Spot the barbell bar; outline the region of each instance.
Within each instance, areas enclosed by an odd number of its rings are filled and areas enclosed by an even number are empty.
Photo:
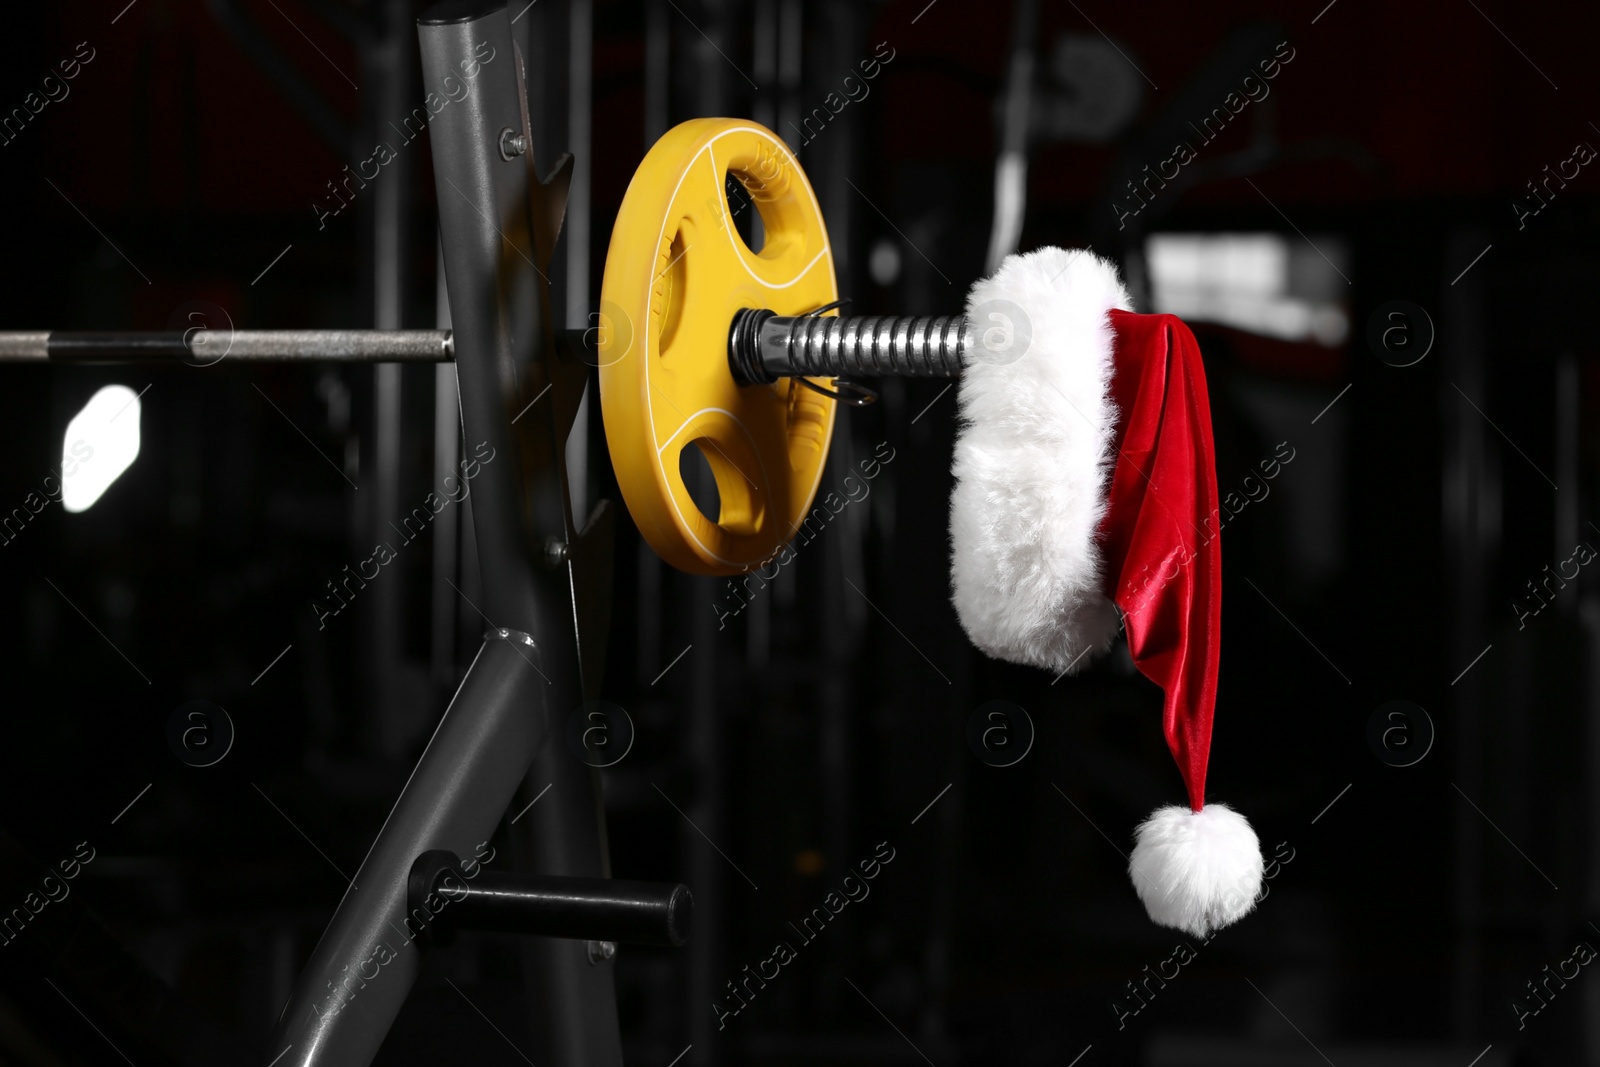
[[[786,376],[957,376],[967,344],[965,320],[959,316],[915,317],[865,316],[837,317],[784,317],[753,307],[737,312],[728,348],[730,371],[742,385],[771,384]],[[205,366],[226,359],[265,362],[448,362],[455,358],[450,330],[225,330],[180,331],[0,331],[0,363],[61,363],[102,364],[185,361]],[[593,330],[564,330],[557,337],[563,353],[592,362],[597,356]]]
[[[624,196],[607,253],[597,327],[556,332],[557,357],[598,366],[604,428],[617,481],[637,527],[660,556],[686,572],[714,575],[742,573],[771,559],[795,534],[812,509],[830,445],[837,401],[862,402],[872,391],[842,380],[857,376],[954,377],[981,346],[965,316],[841,316],[826,228],[809,182],[789,147],[772,131],[743,119],[695,119],[673,128],[645,155]],[[455,356],[449,330],[239,330],[198,325],[185,331],[137,332],[40,331],[0,333],[0,362],[79,364],[176,361],[203,367],[233,359],[254,362],[447,362]],[[717,516],[702,514],[682,476],[680,454],[697,446],[717,480]],[[759,250],[751,250],[736,229],[724,189],[728,175],[741,182],[761,220],[764,239]]]
[[[729,370],[741,385],[772,384],[788,376],[851,376],[957,377],[970,336],[961,316],[901,317],[884,316],[782,317],[761,309],[740,309],[728,345]],[[227,359],[251,362],[449,362],[455,358],[450,330],[258,330],[227,333],[197,341],[184,332],[76,331],[0,332],[0,363],[66,363],[90,365],[185,362],[208,367]],[[593,362],[597,351],[592,330],[563,330],[557,334],[558,349],[567,356]]]
[[[41,331],[0,333],[0,362],[103,363],[184,361],[201,367],[227,359],[266,362],[444,362],[454,357],[450,330],[237,330],[195,326],[185,331]]]

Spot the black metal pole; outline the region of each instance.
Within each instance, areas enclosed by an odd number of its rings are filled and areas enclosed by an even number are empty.
[[[680,947],[689,939],[693,896],[682,884],[518,874],[492,870],[477,862],[464,863],[453,853],[435,849],[419,857],[411,872],[410,895],[413,907],[433,902],[444,931],[478,930],[574,940]]]
[[[434,116],[430,129],[465,439],[469,451],[484,441],[505,458],[485,467],[473,497],[473,520],[483,581],[482,611],[498,625],[530,634],[548,681],[541,694],[546,713],[562,717],[581,709],[583,670],[598,661],[601,643],[586,622],[596,602],[609,597],[585,562],[592,557],[589,541],[578,536],[584,517],[572,516],[564,456],[587,378],[583,362],[557,359],[551,315],[549,257],[564,207],[551,201],[562,193],[537,185],[523,79],[506,9],[496,3],[444,0],[418,20],[424,82],[429,87],[472,74],[472,90]],[[544,1015],[535,1019],[531,1058],[542,1067],[621,1067],[622,1053],[611,960],[591,960],[584,942],[539,938],[529,943],[530,981]],[[533,774],[550,793],[524,815],[517,828],[534,836],[528,863],[536,874],[598,879],[608,873],[592,771],[562,747],[550,746],[534,761]]]
[[[476,608],[491,620],[492,633],[303,974],[262,1062],[310,1067],[365,1067],[375,1057],[419,970],[414,935],[422,921],[406,913],[407,884],[415,858],[433,848],[467,855],[486,842],[547,735],[558,730],[562,711],[580,704],[580,666],[571,559],[580,552],[567,501],[562,448],[583,386],[583,364],[559,364],[547,322],[548,278],[534,263],[537,219],[530,208],[529,161],[504,152],[503,130],[527,132],[520,101],[521,83],[506,10],[495,3],[446,0],[418,21],[425,88],[450,99],[429,121],[465,443],[477,468],[471,505],[484,593]],[[536,1060],[542,1067],[621,1066],[621,1053],[611,969],[589,963],[584,943],[552,941],[546,982],[565,993],[555,1012],[536,1023]],[[539,814],[557,819],[559,853],[541,850],[539,873],[600,877],[604,866],[587,767],[572,758],[553,762],[560,780]]]
[[[408,911],[408,883],[415,858],[431,848],[480,857],[536,750],[554,728],[543,708],[542,692],[548,685],[541,676],[533,651],[510,639],[486,641],[297,983],[261,1061],[283,1067],[364,1067],[372,1061],[411,989],[421,966],[418,938],[431,920]]]

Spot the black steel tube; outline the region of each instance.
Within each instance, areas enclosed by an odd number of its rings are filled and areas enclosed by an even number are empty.
[[[371,1062],[408,995],[422,964],[416,942],[428,925],[409,908],[409,883],[416,856],[434,850],[481,855],[541,743],[560,726],[546,702],[548,659],[519,635],[501,637],[491,631],[300,977],[260,1062],[280,1067],[363,1067]]]
[[[420,906],[436,914],[447,930],[465,929],[560,938],[678,947],[688,942],[693,899],[687,887],[681,884],[498,872],[471,865],[470,877],[454,854],[437,850],[420,856],[413,868],[410,894],[413,913]]]
[[[534,868],[541,873],[593,878],[605,872],[589,768],[560,751],[542,762],[537,744],[582,702],[572,566],[552,566],[543,546],[576,541],[565,512],[564,447],[571,420],[554,402],[566,395],[575,410],[584,370],[570,389],[553,376],[557,361],[547,353],[541,310],[548,306],[529,227],[528,160],[502,158],[497,145],[502,129],[522,127],[519,78],[507,10],[491,0],[439,4],[417,21],[424,83],[431,92],[469,80],[472,88],[429,121],[464,439],[484,460],[473,487],[472,510],[484,594],[474,606],[493,622],[487,643],[305,971],[261,1063],[284,1067],[364,1067],[374,1059],[417,974],[416,952],[408,951],[430,918],[406,912],[411,869],[419,854],[436,848],[467,856],[492,833],[532,763],[552,793],[526,819],[549,818]],[[532,1022],[533,1061],[544,1067],[623,1067],[612,967],[590,961],[584,943],[537,938],[529,943],[548,949],[549,966],[534,976],[551,994],[548,1013]],[[547,387],[553,396],[533,405]]]
[[[599,669],[598,641],[579,642],[577,631],[609,597],[578,569],[588,547],[578,535],[585,516],[570,513],[565,449],[586,387],[586,366],[556,358],[546,255],[553,248],[565,198],[562,187],[534,191],[533,131],[525,120],[528,105],[509,13],[501,0],[443,0],[417,20],[425,87],[453,86],[476,71],[468,93],[432,118],[429,128],[465,441],[488,443],[502,458],[485,465],[473,488],[472,517],[483,588],[478,608],[497,625],[527,632],[538,642],[547,683],[541,701],[551,715],[568,715],[583,703],[582,668]],[[592,960],[583,942],[535,937],[523,945],[530,999],[539,1009],[531,1024],[530,1060],[544,1067],[623,1067],[613,966]],[[530,794],[550,793],[513,827],[512,850],[523,869],[547,875],[598,878],[607,873],[602,816],[593,770],[554,745],[534,758]],[[525,151],[508,158],[498,147],[507,128],[523,133]],[[546,550],[553,540],[569,547],[565,563],[555,563]],[[539,43],[542,55],[561,45],[553,38]],[[325,1067],[355,1067],[348,1059],[331,1059]]]
[[[768,384],[787,376],[895,376],[958,377],[971,332],[963,316],[880,316],[798,317],[778,316],[767,310],[743,309],[736,313],[729,335],[730,365],[739,384]]]

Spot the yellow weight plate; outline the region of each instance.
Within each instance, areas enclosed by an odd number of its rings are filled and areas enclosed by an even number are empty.
[[[779,136],[753,122],[735,119],[696,119],[673,128],[648,152],[629,184],[613,229],[603,280],[598,343],[601,402],[608,446],[619,485],[635,523],[656,552],[681,571],[711,575],[736,574],[766,561],[793,536],[815,497],[833,429],[836,402],[787,379],[770,386],[738,386],[729,370],[728,341],[732,318],[739,308],[765,308],[781,315],[800,315],[838,299],[832,257],[817,199],[798,162]],[[714,518],[701,514],[680,474],[680,453],[698,446],[715,477],[721,512]],[[764,236],[759,253],[750,251],[730,216],[724,181],[730,173],[742,184],[760,217]]]

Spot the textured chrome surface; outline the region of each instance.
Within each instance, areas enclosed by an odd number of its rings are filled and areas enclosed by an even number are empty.
[[[824,377],[862,375],[953,377],[960,373],[967,329],[963,316],[914,316],[785,317],[774,316],[759,324],[760,363],[766,374],[775,377],[792,375]]]
[[[92,332],[64,331],[0,332],[0,362],[45,360],[61,362],[160,362],[178,360],[206,367],[225,359],[273,362],[314,361],[351,362],[446,362],[453,359],[453,340],[449,330],[209,330],[150,332]]]

